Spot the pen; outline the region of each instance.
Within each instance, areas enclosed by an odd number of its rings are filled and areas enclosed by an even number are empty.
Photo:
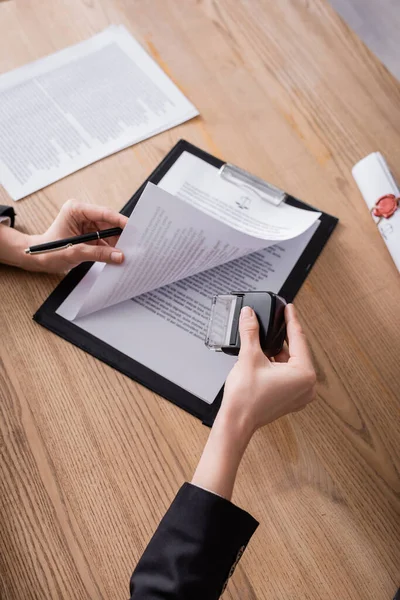
[[[33,246],[25,249],[25,254],[38,254],[56,251],[65,249],[77,244],[93,241],[114,236],[118,236],[122,233],[122,229],[118,227],[108,229],[89,233],[77,236],[71,237],[56,241]]]

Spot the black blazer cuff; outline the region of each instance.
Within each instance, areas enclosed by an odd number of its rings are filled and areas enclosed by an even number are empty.
[[[14,228],[15,218],[15,213],[13,208],[9,206],[1,205],[0,206],[0,217],[8,217],[10,220],[10,226]]]
[[[249,514],[225,499],[186,482],[181,488],[163,519],[139,562],[131,580],[131,599],[136,600],[161,598],[201,600],[215,600],[219,598],[227,581],[258,525],[257,521]]]

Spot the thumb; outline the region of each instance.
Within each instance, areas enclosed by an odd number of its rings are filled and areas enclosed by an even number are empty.
[[[239,329],[241,345],[239,356],[244,356],[258,352],[262,352],[259,339],[259,325],[257,317],[253,309],[247,306],[242,308],[239,323]]]
[[[66,260],[71,264],[78,264],[86,261],[101,262],[115,264],[120,264],[123,262],[124,258],[122,251],[107,245],[97,245],[79,244],[66,250],[65,255]]]

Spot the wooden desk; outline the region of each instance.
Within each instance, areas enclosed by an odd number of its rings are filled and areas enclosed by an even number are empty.
[[[0,73],[88,37],[111,23],[124,23],[200,110],[201,118],[107,158],[17,204],[17,226],[34,233],[48,226],[65,200],[71,197],[119,208],[180,136],[267,179],[340,218],[340,224],[299,295],[296,303],[313,349],[320,380],[318,401],[305,412],[283,419],[258,433],[248,449],[236,487],[235,500],[262,521],[224,597],[230,599],[390,600],[399,582],[399,438],[400,344],[399,277],[349,173],[356,160],[377,148],[388,157],[400,181],[400,86],[343,23],[324,0],[137,1],[121,0],[13,0],[0,2]],[[208,433],[197,420],[32,322],[30,317],[57,283],[58,278],[1,267],[0,484],[1,530],[0,595],[3,600],[37,598],[109,599],[126,598],[130,572],[180,484],[191,476]],[[10,200],[1,190],[0,204]]]

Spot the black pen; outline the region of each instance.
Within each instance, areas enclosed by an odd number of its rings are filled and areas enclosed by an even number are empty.
[[[108,229],[89,233],[56,241],[33,246],[32,246],[24,250],[26,254],[37,254],[51,252],[65,249],[77,244],[93,241],[114,236],[118,236],[122,233],[122,229],[118,227]]]

